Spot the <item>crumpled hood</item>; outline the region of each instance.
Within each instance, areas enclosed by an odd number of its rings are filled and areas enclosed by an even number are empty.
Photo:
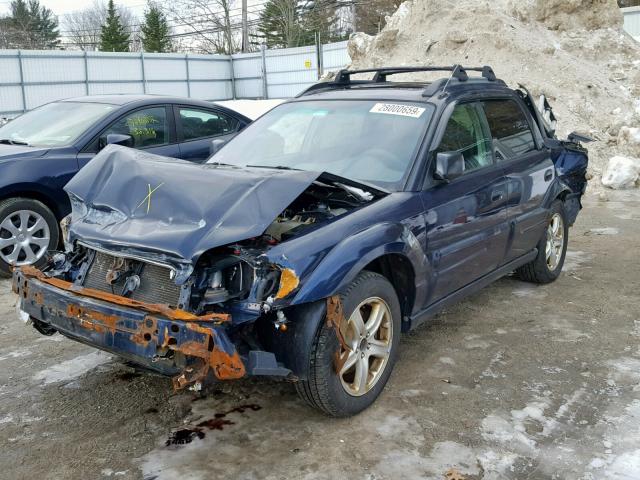
[[[261,235],[279,214],[321,175],[316,172],[239,168],[193,163],[154,155],[119,146],[108,146],[89,163],[64,187],[72,200],[73,214],[69,232],[71,241],[79,240],[91,245],[169,263],[181,262],[193,265],[201,254],[210,249]]]

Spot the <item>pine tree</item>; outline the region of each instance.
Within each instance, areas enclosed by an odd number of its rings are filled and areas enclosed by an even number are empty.
[[[287,48],[300,46],[303,33],[300,21],[300,6],[298,0],[269,0],[260,15],[258,31],[264,42],[269,48]]]
[[[58,23],[57,19],[49,9],[40,5],[39,0],[30,0],[27,2],[23,0],[13,0],[10,5],[11,15],[8,19],[8,26],[13,30],[12,39],[13,46],[17,48],[42,49],[50,49],[58,47],[60,42],[59,40]]]
[[[163,53],[171,50],[171,40],[169,36],[170,30],[166,17],[155,3],[150,2],[147,10],[145,13],[145,21],[141,28],[142,34],[142,41],[143,47],[145,52]]]
[[[107,12],[107,17],[105,23],[101,28],[100,46],[99,47],[100,51],[117,52],[125,52],[129,51],[129,43],[130,35],[121,22],[115,6],[113,0],[109,0]]]

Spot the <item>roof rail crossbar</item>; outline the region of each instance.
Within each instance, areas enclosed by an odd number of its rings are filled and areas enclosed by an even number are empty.
[[[455,79],[460,82],[466,82],[469,78],[467,71],[481,72],[482,77],[491,82],[496,81],[497,79],[493,70],[490,66],[476,67],[464,67],[458,64],[448,66],[413,66],[391,67],[371,68],[355,70],[342,69],[338,72],[333,80],[329,82],[322,82],[313,85],[306,90],[300,93],[298,97],[303,96],[313,91],[327,89],[369,84],[383,83],[387,82],[388,76],[406,73],[423,72],[434,72],[441,71],[452,72],[447,80]],[[375,74],[372,80],[351,80],[352,75],[367,73],[373,73]],[[436,83],[441,86],[440,82],[435,82],[430,86],[434,87]],[[433,88],[427,87],[430,92]]]

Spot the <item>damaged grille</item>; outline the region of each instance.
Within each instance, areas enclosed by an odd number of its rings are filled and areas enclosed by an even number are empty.
[[[140,302],[169,305],[174,307],[179,306],[181,288],[171,280],[170,269],[152,264],[129,260],[126,260],[128,266],[141,267],[139,275],[140,283],[138,287],[126,297]],[[122,295],[124,290],[124,279],[112,285],[108,283],[107,278],[119,258],[100,252],[96,252],[94,260],[85,277],[83,285],[85,287],[118,295]]]

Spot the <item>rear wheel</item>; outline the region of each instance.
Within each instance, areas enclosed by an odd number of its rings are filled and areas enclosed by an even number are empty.
[[[10,276],[12,266],[32,265],[39,266],[44,263],[46,251],[57,248],[59,237],[58,226],[55,216],[45,205],[38,201],[25,198],[12,198],[0,202],[0,276]]]
[[[340,342],[334,327],[323,322],[316,334],[312,348],[307,380],[297,382],[296,386],[299,394],[308,404],[331,416],[342,417],[354,415],[370,406],[381,393],[390,375],[396,360],[401,327],[399,302],[393,287],[385,277],[373,272],[362,272],[341,296],[344,318],[341,330],[344,343]]]
[[[568,241],[568,227],[563,202],[557,199],[552,205],[550,211],[550,216],[544,233],[538,244],[538,255],[533,261],[523,266],[516,270],[517,275],[522,279],[530,282],[543,284],[555,281],[561,273],[565,258]]]

